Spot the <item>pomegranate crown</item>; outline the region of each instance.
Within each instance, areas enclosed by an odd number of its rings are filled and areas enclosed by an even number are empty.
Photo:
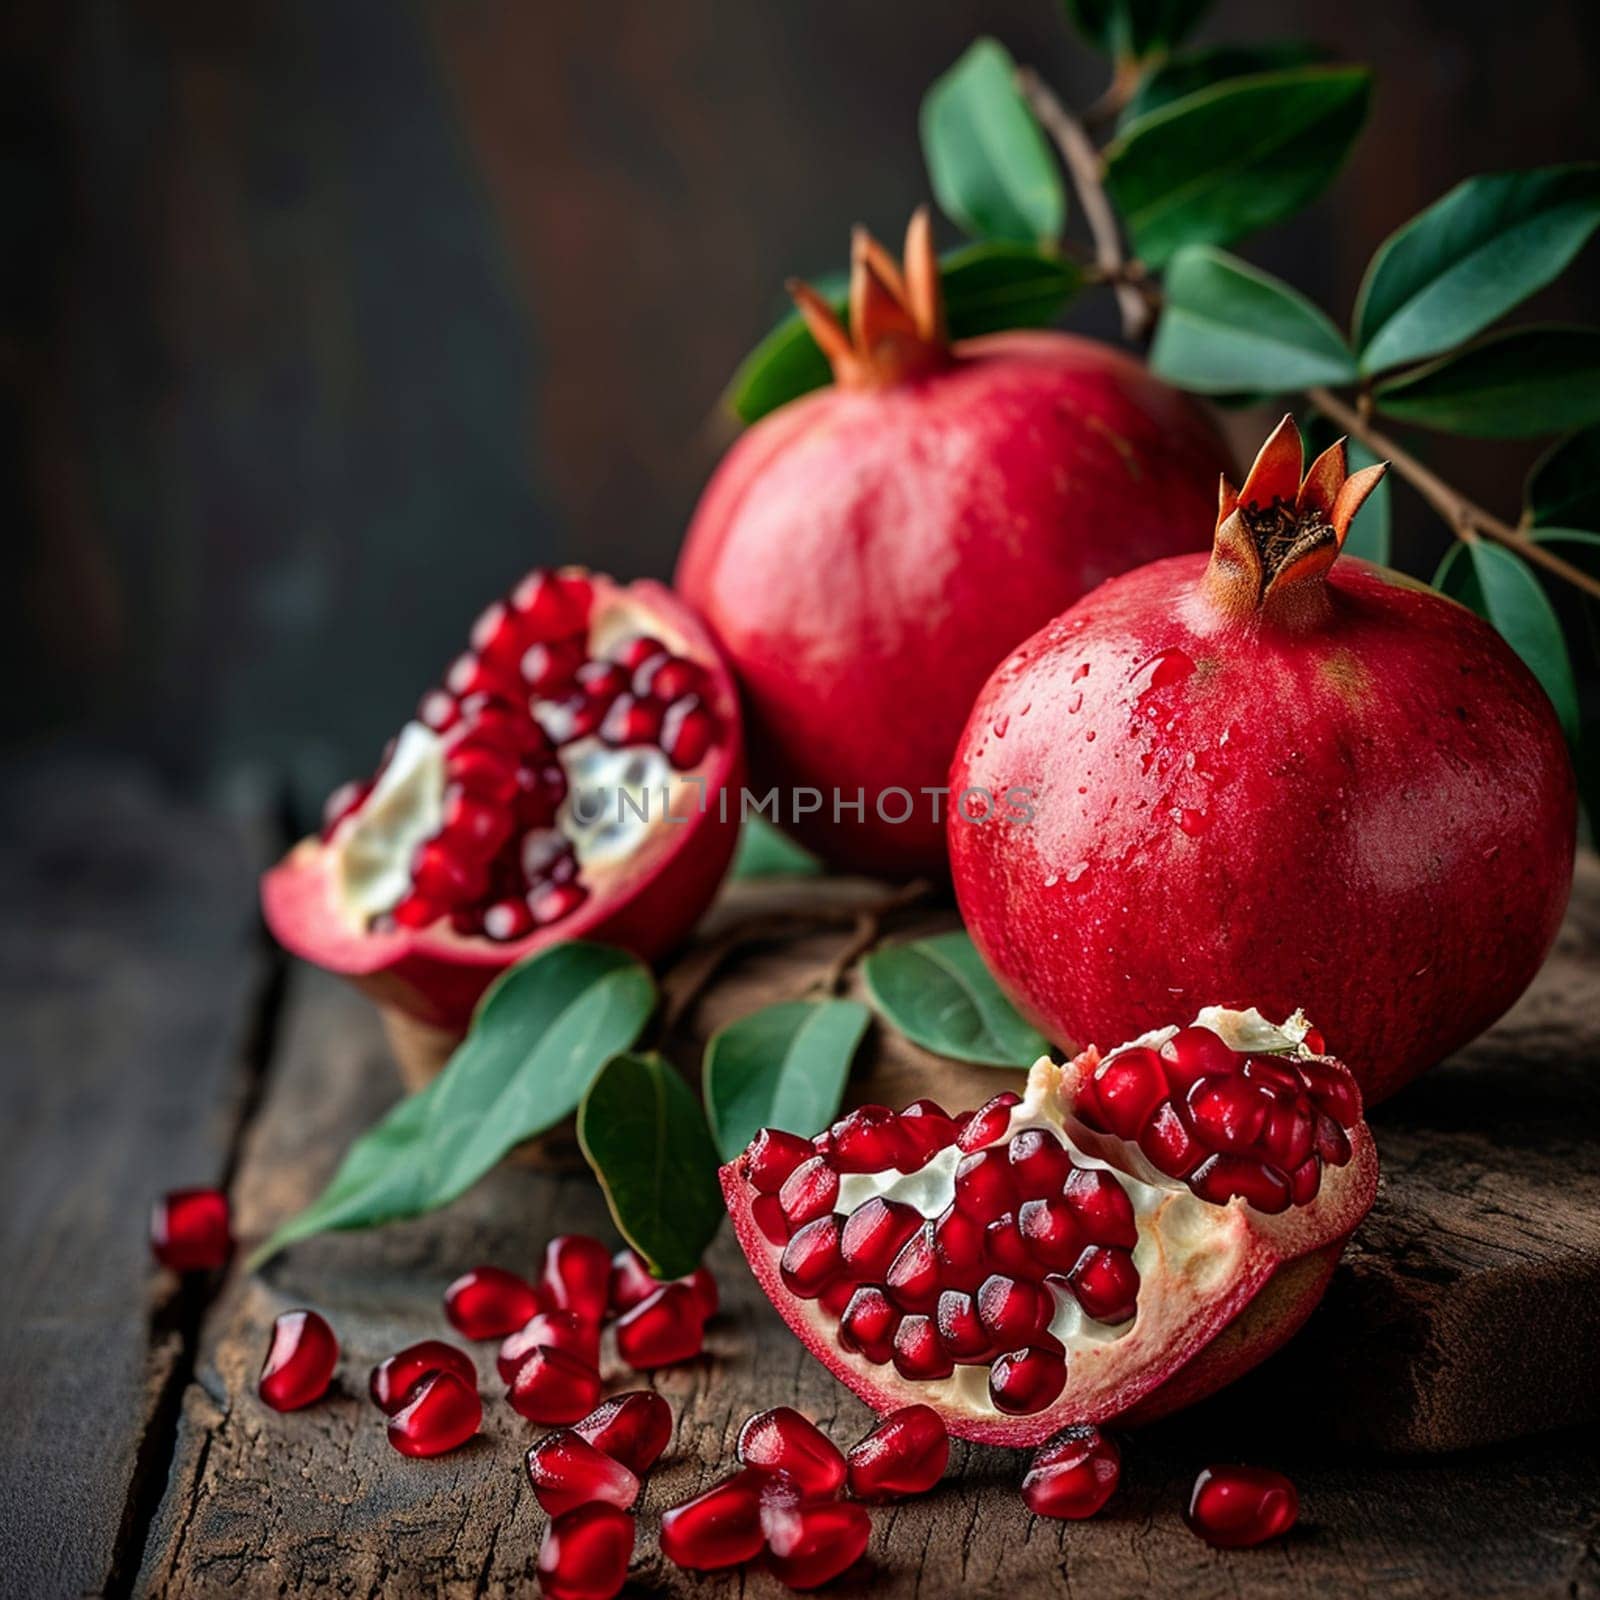
[[[1324,580],[1341,551],[1352,519],[1388,470],[1386,461],[1349,473],[1345,440],[1341,438],[1318,456],[1302,478],[1303,444],[1292,416],[1286,415],[1264,444],[1239,490],[1222,477],[1213,549],[1203,586],[1206,595],[1221,612],[1233,618],[1264,617],[1293,626],[1315,621],[1327,608]]]
[[[837,384],[846,387],[880,387],[926,375],[946,364],[949,354],[941,282],[928,208],[923,205],[912,215],[907,231],[901,264],[862,226],[853,231],[847,327],[824,298],[803,281],[790,280],[786,286],[808,328],[829,361]]]

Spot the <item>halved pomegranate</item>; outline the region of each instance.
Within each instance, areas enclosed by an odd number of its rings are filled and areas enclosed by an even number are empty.
[[[681,939],[709,903],[731,858],[738,831],[737,781],[742,768],[742,730],[736,689],[711,637],[687,606],[662,585],[642,580],[624,588],[608,578],[571,568],[533,573],[476,620],[470,644],[391,743],[374,778],[342,787],[329,799],[322,836],[301,841],[263,880],[264,913],[275,935],[290,951],[351,979],[384,1005],[443,1029],[464,1027],[480,994],[501,970],[559,939],[592,938],[652,959]]]
[[[1315,1306],[1347,1238],[1374,1200],[1378,1164],[1354,1079],[1298,1013],[1278,1027],[1256,1012],[1207,1008],[1191,1026],[1150,1033],[1103,1056],[1092,1048],[1062,1067],[1042,1057],[1030,1071],[1025,1095],[1001,1094],[977,1111],[951,1116],[926,1100],[898,1113],[862,1106],[810,1142],[761,1135],[721,1176],[735,1231],[763,1289],[810,1351],[880,1414],[917,1402],[935,1407],[953,1436],[1015,1446],[1038,1443],[1072,1423],[1151,1419],[1208,1394],[1279,1348]]]

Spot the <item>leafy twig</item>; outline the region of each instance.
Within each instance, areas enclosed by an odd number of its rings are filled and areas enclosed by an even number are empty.
[[[894,894],[870,907],[865,908],[858,914],[853,936],[839,951],[821,976],[817,986],[826,994],[838,994],[849,972],[860,959],[874,948],[882,936],[884,919],[894,912],[916,904],[928,897],[932,887],[927,881],[919,879],[907,884]]]

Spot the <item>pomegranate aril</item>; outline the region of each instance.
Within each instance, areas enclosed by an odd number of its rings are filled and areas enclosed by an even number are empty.
[[[933,1100],[919,1099],[900,1112],[901,1129],[909,1148],[915,1151],[913,1170],[919,1169],[940,1150],[955,1142],[958,1131],[956,1123]]]
[[[483,862],[459,853],[442,839],[436,838],[419,845],[411,864],[412,881],[417,893],[450,906],[481,899],[489,884]]]
[[[566,1425],[578,1421],[594,1408],[599,1398],[602,1385],[598,1370],[571,1353],[548,1346],[540,1346],[524,1357],[511,1380],[507,1398],[514,1409],[530,1420],[551,1425]]]
[[[478,1266],[461,1275],[446,1288],[443,1299],[445,1314],[453,1326],[468,1339],[502,1338],[522,1327],[542,1308],[540,1294],[532,1285],[518,1275],[494,1266]]]
[[[933,1249],[938,1271],[938,1279],[941,1287],[976,1288],[986,1275],[984,1224],[958,1211],[952,1204],[934,1223]]]
[[[790,1479],[805,1496],[826,1496],[836,1494],[847,1476],[844,1454],[807,1418],[792,1408],[780,1406],[754,1415],[745,1422],[738,1438],[737,1455],[743,1465],[781,1474]]]
[[[779,1129],[765,1128],[760,1130],[740,1160],[740,1169],[747,1182],[761,1195],[775,1195],[798,1166],[814,1155],[809,1140]]]
[[[542,1535],[538,1558],[538,1585],[545,1600],[610,1600],[624,1588],[635,1542],[635,1520],[623,1510],[601,1501],[576,1507],[549,1521]]]
[[[808,1502],[797,1485],[780,1476],[763,1485],[760,1497],[760,1526],[769,1551],[769,1565],[774,1576],[792,1590],[810,1590],[830,1581],[858,1561],[865,1551],[871,1534],[871,1517],[863,1505],[840,1501]]]
[[[577,883],[551,884],[533,891],[528,896],[527,903],[534,922],[540,927],[549,926],[572,914],[588,897],[587,890]]]
[[[688,1360],[702,1352],[704,1317],[699,1296],[687,1283],[669,1282],[654,1290],[647,1298],[627,1311],[614,1325],[619,1357],[637,1370],[647,1370]]]
[[[681,657],[658,655],[644,662],[633,674],[631,684],[634,694],[643,697],[651,697],[665,705],[699,693],[705,685],[705,674],[698,665]]]
[[[1320,1109],[1347,1129],[1360,1119],[1362,1109],[1361,1094],[1349,1069],[1335,1059],[1300,1059],[1296,1064],[1309,1093]]]
[[[813,1155],[794,1170],[782,1185],[778,1193],[779,1203],[791,1228],[796,1228],[832,1211],[839,1192],[839,1175],[822,1155]]]
[[[669,1405],[660,1395],[648,1390],[633,1390],[611,1397],[573,1425],[573,1430],[589,1443],[620,1462],[637,1476],[642,1477],[661,1455],[670,1440],[672,1428],[672,1415]]]
[[[151,1251],[158,1262],[179,1273],[213,1270],[225,1265],[233,1248],[228,1197],[216,1188],[187,1188],[168,1192],[153,1205],[149,1233]]]
[[[565,639],[533,643],[522,656],[519,665],[520,676],[529,693],[541,699],[550,699],[569,691],[584,657],[582,644],[575,640]]]
[[[446,762],[446,770],[450,781],[489,803],[505,806],[514,802],[519,792],[518,767],[514,758],[502,751],[478,744],[461,745],[451,752]]]
[[[588,699],[608,704],[628,687],[630,677],[618,664],[600,660],[587,660],[579,667],[575,675],[575,685]]]
[[[1023,1130],[1011,1139],[1008,1152],[1017,1194],[1022,1200],[1057,1196],[1074,1167],[1065,1146],[1047,1129],[1033,1128]]]
[[[941,1345],[947,1354],[956,1362],[969,1363],[987,1361],[994,1353],[994,1341],[981,1325],[974,1296],[958,1290],[947,1290],[940,1293],[935,1313],[935,1323]]]
[[[493,658],[500,663],[514,665],[522,645],[523,629],[521,621],[504,601],[494,601],[482,612],[474,623],[470,633],[470,641],[473,649],[481,656]]]
[[[1138,1241],[1137,1225],[1130,1198],[1112,1173],[1103,1169],[1078,1168],[1071,1173],[1063,1187],[1062,1195],[1088,1242],[1132,1250]]]
[[[1043,1267],[1065,1272],[1075,1264],[1083,1247],[1085,1237],[1072,1207],[1065,1197],[1059,1195],[1051,1198],[1026,1201],[1020,1208],[1017,1219],[1017,1230],[1024,1249]]]
[[[1120,1051],[1102,1063],[1093,1076],[1084,1103],[1079,1103],[1079,1113],[1087,1123],[1126,1139],[1135,1138],[1156,1106],[1167,1096],[1168,1087],[1161,1060],[1155,1051],[1144,1047],[1134,1047]]]
[[[933,1223],[925,1223],[903,1248],[892,1264],[885,1281],[886,1291],[896,1306],[905,1311],[931,1311],[936,1303],[941,1288],[939,1262],[935,1252]]]
[[[1286,1169],[1300,1166],[1313,1151],[1312,1119],[1305,1105],[1285,1105],[1272,1103],[1267,1111],[1260,1139],[1260,1151],[1276,1165]]]
[[[419,722],[437,733],[445,733],[460,720],[462,714],[459,702],[454,695],[443,689],[434,689],[427,692],[419,702],[416,715]]]
[[[488,661],[469,651],[458,657],[451,665],[444,677],[444,687],[459,700],[478,693],[484,693],[507,697],[515,694],[517,688],[514,669],[508,670]]]
[[[457,1347],[439,1340],[425,1340],[406,1347],[375,1365],[369,1377],[369,1392],[375,1405],[387,1414],[394,1414],[406,1404],[411,1393],[424,1378],[439,1371],[452,1372],[476,1392],[477,1370],[471,1358]]]
[[[874,1196],[848,1217],[841,1232],[840,1253],[845,1266],[857,1281],[882,1281],[899,1252],[924,1220],[912,1206]]]
[[[648,635],[639,635],[622,643],[613,649],[612,657],[630,676],[635,673],[647,662],[668,653],[665,646],[657,639]]]
[[[1276,1168],[1245,1157],[1218,1154],[1211,1156],[1193,1171],[1188,1180],[1191,1190],[1201,1198],[1216,1204],[1224,1204],[1233,1197],[1240,1196],[1256,1209],[1268,1213],[1278,1213],[1288,1208],[1291,1199],[1288,1179]]]
[[[336,788],[328,797],[323,806],[321,835],[324,840],[329,838],[345,818],[360,808],[373,788],[372,781],[350,780]],[[453,714],[455,706],[454,697],[444,696]]]
[[[840,1231],[836,1217],[828,1215],[816,1218],[800,1227],[787,1243],[780,1260],[780,1270],[783,1281],[790,1292],[806,1299],[816,1299],[842,1269],[839,1247]]]
[[[1096,1321],[1110,1325],[1117,1325],[1131,1318],[1137,1310],[1139,1275],[1127,1250],[1094,1246],[1086,1250],[1066,1276],[1066,1281],[1086,1315]]]
[[[513,819],[504,808],[475,797],[458,786],[452,785],[446,794],[441,827],[435,841],[440,848],[453,855],[482,862],[493,858],[512,835]]]
[[[1211,1545],[1221,1548],[1246,1548],[1286,1535],[1298,1517],[1298,1495],[1290,1479],[1269,1469],[1242,1466],[1220,1465],[1205,1468],[1196,1479],[1186,1517],[1191,1529]]]
[[[404,897],[388,913],[394,924],[400,927],[416,930],[429,926],[445,915],[447,908],[444,904],[412,891]]]
[[[956,1142],[962,1150],[971,1152],[992,1144],[1003,1134],[1010,1122],[1011,1108],[1020,1103],[1021,1096],[1012,1091],[1005,1091],[992,1098],[974,1113],[961,1129]]]
[[[911,1314],[902,1318],[893,1340],[893,1364],[902,1377],[913,1380],[935,1380],[949,1377],[953,1370],[953,1362],[942,1346],[932,1319],[924,1314]]]
[[[604,743],[614,748],[643,744],[656,744],[661,736],[664,710],[658,703],[625,693],[617,698],[608,709],[599,729],[599,736]]]
[[[783,1213],[781,1205],[776,1195],[758,1195],[751,1204],[751,1215],[762,1235],[769,1243],[781,1245],[787,1242],[792,1231]]]
[[[1342,1166],[1348,1163],[1351,1155],[1351,1145],[1345,1132],[1333,1118],[1320,1113],[1316,1119],[1314,1140],[1316,1152],[1326,1165]]]
[[[1184,1124],[1172,1102],[1166,1101],[1159,1106],[1150,1121],[1140,1132],[1137,1140],[1140,1150],[1157,1170],[1171,1177],[1187,1177],[1207,1154]]]
[[[1186,1097],[1189,1124],[1200,1141],[1213,1151],[1238,1153],[1250,1149],[1261,1135],[1272,1103],[1249,1081],[1239,1076],[1202,1079],[1191,1088]]]
[[[1017,1216],[1009,1211],[987,1224],[985,1231],[985,1264],[996,1271],[1014,1276],[1031,1276],[1037,1269],[1038,1262],[1019,1229]]]
[[[603,1502],[625,1510],[636,1501],[640,1488],[639,1478],[626,1464],[599,1448],[572,1428],[564,1428],[543,1437],[526,1452],[525,1467],[538,1502],[549,1515],[559,1515],[579,1505],[591,1502]]]
[[[1120,1452],[1116,1444],[1091,1425],[1078,1425],[1067,1429],[1036,1452],[1022,1485],[1022,1496],[1030,1511],[1039,1516],[1063,1519],[1083,1519],[1096,1515],[1116,1489],[1120,1475]]]
[[[716,717],[698,696],[690,695],[675,701],[668,707],[662,722],[660,741],[663,752],[676,770],[687,771],[699,765],[716,742],[720,731]]]
[[[540,1346],[547,1346],[574,1355],[590,1366],[599,1367],[600,1327],[568,1311],[544,1311],[536,1314],[521,1328],[504,1338],[497,1356],[497,1369],[503,1381],[511,1384],[521,1363]]]
[[[1322,1171],[1322,1162],[1316,1155],[1312,1155],[1300,1166],[1296,1168],[1288,1175],[1291,1203],[1297,1205],[1306,1205],[1319,1193]]]
[[[608,1308],[612,1255],[600,1241],[589,1235],[557,1235],[546,1245],[540,1281],[541,1290],[551,1308],[571,1311],[583,1319],[597,1324],[603,1320]]]
[[[849,1276],[841,1276],[834,1279],[822,1292],[818,1297],[817,1304],[826,1314],[829,1319],[836,1320],[842,1316],[857,1286]]]
[[[979,1322],[996,1348],[1017,1349],[1035,1342],[1046,1331],[1054,1314],[1055,1304],[1050,1293],[1036,1284],[997,1274],[986,1279],[980,1288],[975,1300]]]
[[[529,886],[560,880],[562,864],[573,858],[571,844],[567,837],[556,828],[530,830],[523,836],[518,849],[518,863],[522,880]]]
[[[512,592],[510,603],[530,637],[546,640],[576,634],[584,628],[587,619],[591,595],[589,583],[580,577],[559,575],[544,569],[537,569],[525,577]]]
[[[940,1414],[927,1405],[912,1405],[893,1412],[847,1453],[848,1484],[851,1494],[860,1500],[884,1501],[927,1492],[942,1478],[948,1464],[949,1438]]]
[[[259,1397],[274,1410],[291,1411],[315,1402],[326,1392],[338,1360],[339,1344],[328,1322],[313,1310],[298,1309],[279,1314],[274,1323],[270,1344],[258,1382]]]
[[[663,1555],[679,1567],[691,1570],[717,1570],[747,1562],[760,1553],[765,1543],[760,1518],[760,1492],[769,1475],[753,1469],[745,1469],[663,1513],[660,1526],[660,1548]]]
[[[998,1358],[990,1369],[989,1390],[991,1399],[998,1409],[1011,1415],[1030,1415],[1044,1409],[1055,1400],[1066,1384],[1066,1359],[1059,1351],[1031,1348],[1007,1353]]]
[[[841,1317],[837,1337],[842,1348],[860,1354],[877,1365],[887,1363],[892,1357],[893,1337],[901,1315],[882,1288],[869,1285],[855,1288]]]
[[[438,1370],[423,1378],[411,1391],[402,1408],[390,1416],[387,1425],[388,1442],[402,1454],[413,1457],[432,1457],[460,1447],[476,1434],[482,1421],[482,1406],[474,1378],[470,1383],[454,1370]]]
[[[536,925],[524,899],[497,901],[484,910],[479,925],[484,935],[497,942],[511,942],[527,936]]]
[[[1015,1206],[1016,1192],[1007,1152],[1004,1148],[988,1148],[966,1156],[957,1168],[954,1180],[954,1205],[964,1215],[986,1222]]]
[[[841,1173],[881,1173],[891,1169],[902,1169],[914,1156],[914,1148],[903,1131],[899,1117],[889,1108],[879,1105],[863,1105],[832,1124],[827,1133],[828,1161],[835,1171]]]
[[[1176,1035],[1161,1046],[1159,1053],[1171,1093],[1175,1097],[1182,1096],[1199,1078],[1210,1075],[1227,1075],[1237,1070],[1241,1059],[1213,1030],[1196,1025],[1190,1025],[1179,1030]]]

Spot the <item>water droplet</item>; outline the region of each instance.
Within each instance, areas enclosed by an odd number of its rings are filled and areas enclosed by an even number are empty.
[[[1083,697],[1081,692],[1077,692],[1072,695],[1067,704],[1066,709],[1068,714],[1076,714],[1082,707]]]
[[[1009,715],[1002,714],[992,725],[993,734],[998,739],[1003,739],[1009,726]]]
[[[1096,739],[1096,734],[1095,730],[1091,729],[1086,732],[1085,737],[1085,742],[1092,742]]]
[[[1075,670],[1071,681],[1077,682],[1089,675],[1090,669],[1090,664],[1086,662],[1080,664]]]

